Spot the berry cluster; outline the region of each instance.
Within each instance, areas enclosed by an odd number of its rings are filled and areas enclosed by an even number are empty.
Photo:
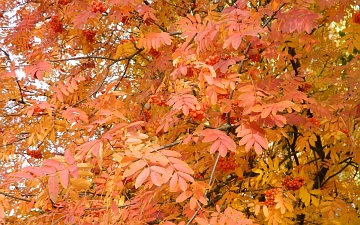
[[[205,63],[208,65],[214,65],[220,61],[221,60],[226,60],[230,58],[230,55],[226,54],[224,54],[220,56],[218,55],[211,56],[205,60]]]
[[[104,207],[104,206],[103,202],[99,200],[95,200],[94,202],[93,200],[91,211],[90,213],[92,217],[99,217],[103,215],[104,213],[105,215],[106,209],[102,207]]]
[[[235,158],[234,157],[235,152],[231,152],[229,157],[221,158],[223,157],[219,158],[219,159],[217,167],[220,170],[226,173],[233,170],[238,167],[238,163],[237,165]]]
[[[353,22],[359,24],[360,24],[360,11],[356,12],[353,16]]]
[[[259,62],[261,58],[260,54],[251,54],[253,55],[249,55],[250,60],[253,62]]]
[[[43,157],[42,152],[39,150],[33,150],[27,149],[26,152],[26,154],[33,158],[38,159],[44,158]]]
[[[38,115],[44,112],[44,109],[41,108],[37,106],[34,108],[33,114],[36,115]]]
[[[264,203],[266,206],[271,207],[275,205],[275,202],[274,201],[276,196],[278,192],[278,189],[277,188],[273,188],[273,189],[268,190],[264,192],[266,199]]]
[[[155,58],[158,58],[160,56],[160,52],[153,48],[151,48],[149,52],[149,54]]]
[[[149,18],[145,20],[144,23],[146,26],[149,26],[155,22],[153,19]]]
[[[300,91],[302,92],[306,92],[310,90],[311,86],[311,84],[305,83],[306,84],[302,84],[299,88]]]
[[[305,178],[301,177],[291,178],[290,176],[286,176],[288,177],[285,177],[282,184],[285,188],[287,190],[294,190],[292,191],[298,190],[302,187],[305,181]]]
[[[163,106],[166,105],[165,102],[164,96],[160,95],[162,96],[159,97],[155,95],[151,95],[150,98],[149,102],[152,103],[153,103],[159,106]]]
[[[205,110],[206,109],[202,108],[198,110],[190,110],[189,116],[190,115],[194,121],[200,121],[204,119],[205,117]]]
[[[240,9],[243,10],[248,10],[247,7],[247,5],[242,6]]]
[[[203,175],[199,173],[198,173],[194,175],[194,179],[199,180],[199,179],[203,179]]]
[[[213,65],[217,63],[217,61],[218,63],[220,59],[219,55],[213,55],[215,56],[211,56],[205,60],[205,63],[208,65]]]
[[[240,118],[232,116],[230,118],[230,124],[235,124],[240,121]],[[226,121],[226,114],[222,114],[221,117],[221,118],[225,123]]]
[[[217,98],[218,100],[225,99],[229,99],[230,94],[218,94]]]
[[[95,42],[95,38],[94,38],[96,34],[96,31],[88,30],[83,30],[82,33],[84,37],[85,37],[87,42],[91,43]]]
[[[86,62],[81,64],[81,69],[84,70],[88,68],[95,68],[95,62],[94,61],[90,61],[90,60]]]
[[[126,25],[127,23],[128,25],[129,20],[128,16],[124,16],[121,18],[121,22]]]
[[[99,167],[97,166],[93,168],[92,167],[91,171],[93,174],[98,175],[99,175],[101,171]]]
[[[348,136],[349,136],[349,131],[346,129],[342,129],[341,131]]]
[[[148,122],[146,121],[149,121],[151,119],[151,115],[150,114],[147,110],[143,110],[143,111],[140,116],[140,120]]]
[[[315,126],[319,126],[320,124],[320,122],[314,118],[313,117],[311,118],[307,118],[307,121],[315,125]]]
[[[164,132],[165,131],[161,130],[157,133],[156,134],[157,128],[158,128],[160,124],[159,121],[152,120],[152,121],[147,124],[145,128],[147,132],[147,135],[151,137],[158,136],[160,136],[164,134]]]
[[[187,67],[187,72],[186,77],[187,77],[191,78],[197,76],[195,75],[199,74],[199,69],[193,67],[193,65],[188,64]]]
[[[71,2],[69,1],[71,0],[59,0],[58,3],[58,4],[62,5],[66,5]]]
[[[101,1],[95,1],[93,0],[91,3],[91,11],[95,13],[99,11],[101,13],[102,13],[106,12],[107,8],[106,9]]]
[[[60,21],[58,15],[54,15],[51,19],[49,23],[50,23],[50,27],[55,33],[59,33],[63,32],[64,29],[63,26],[62,22]]]

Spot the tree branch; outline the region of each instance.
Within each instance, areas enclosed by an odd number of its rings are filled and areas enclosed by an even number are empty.
[[[94,95],[98,92],[105,82],[107,77],[108,77],[110,71],[110,67],[117,63],[117,62],[122,61],[127,59],[130,60],[135,56],[144,50],[144,48],[140,48],[134,53],[129,56],[122,58],[115,60],[117,59],[111,59],[113,62],[107,66],[107,71],[105,76],[103,80],[100,85],[96,88],[96,90],[92,92],[89,96],[80,100],[71,106],[74,107],[83,102],[89,97],[93,96]],[[105,58],[107,59],[111,60],[109,59],[111,58]],[[106,57],[102,57],[104,58]]]
[[[331,179],[339,174],[344,170],[350,165],[351,165],[352,161],[349,161],[346,165],[337,172],[334,174],[330,176],[325,180],[321,183],[321,187],[322,186],[326,183]]]

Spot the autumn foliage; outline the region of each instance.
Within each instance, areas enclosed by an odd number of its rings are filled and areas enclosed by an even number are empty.
[[[103,0],[2,0],[0,6],[0,122],[0,173],[0,224],[60,225],[64,224],[97,225],[136,224],[184,225],[287,224],[359,224],[360,175],[358,171],[360,162],[360,13],[357,1],[313,0],[237,0]]]

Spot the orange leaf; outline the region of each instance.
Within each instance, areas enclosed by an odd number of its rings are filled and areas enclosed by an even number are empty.
[[[176,199],[176,202],[180,203],[181,202],[185,201],[187,199],[192,196],[192,192],[190,191],[185,191],[179,195]]]
[[[196,208],[197,204],[197,199],[195,197],[191,197],[190,202],[190,209],[193,210]]]

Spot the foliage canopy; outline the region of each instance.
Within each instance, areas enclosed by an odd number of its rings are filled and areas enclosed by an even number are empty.
[[[360,224],[359,216],[360,110],[360,13],[355,0],[238,0],[144,0],[19,0],[0,0],[0,92],[1,150],[0,219],[2,224],[84,224],[161,224],[166,225],[183,224]]]

